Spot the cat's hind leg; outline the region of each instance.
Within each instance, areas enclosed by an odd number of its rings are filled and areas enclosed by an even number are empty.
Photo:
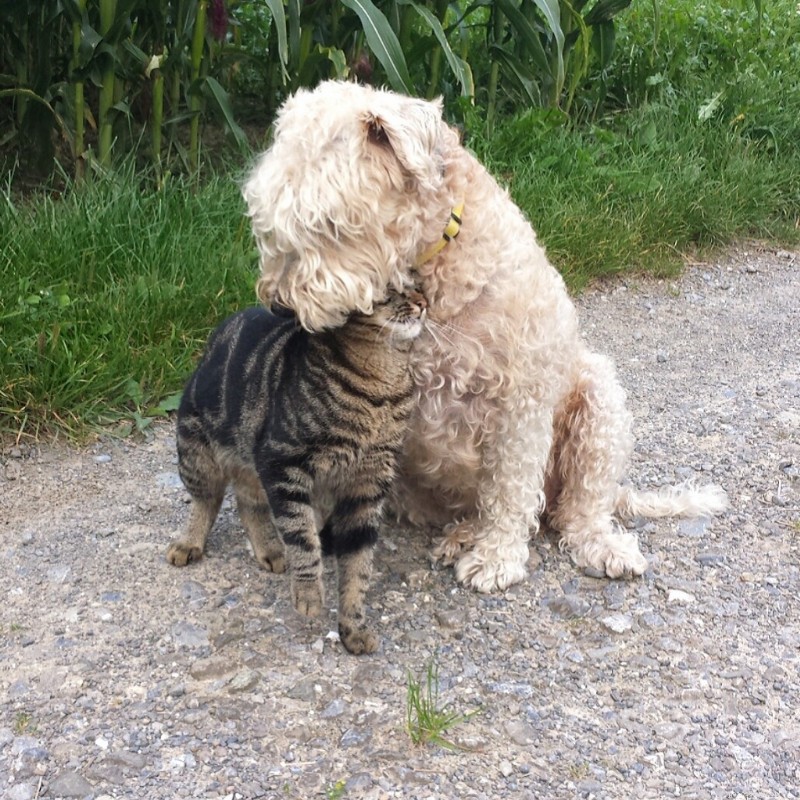
[[[255,471],[243,470],[234,478],[234,490],[236,495],[238,512],[253,549],[254,555],[259,565],[269,571],[282,574],[286,568],[284,547],[273,524],[267,495]]]
[[[179,423],[177,438],[180,476],[192,500],[189,518],[181,536],[170,545],[166,553],[167,561],[176,566],[183,566],[202,557],[207,537],[219,511],[228,481],[211,448],[202,436],[193,434],[192,425]]]

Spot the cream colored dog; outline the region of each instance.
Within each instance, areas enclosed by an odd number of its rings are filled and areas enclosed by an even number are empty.
[[[390,284],[400,289],[416,279],[428,300],[429,325],[412,358],[419,403],[408,445],[398,503],[412,522],[441,524],[445,535],[434,553],[454,565],[458,580],[482,592],[503,589],[525,577],[529,538],[544,514],[577,565],[603,571],[610,577],[640,575],[649,566],[632,534],[621,530],[613,515],[712,515],[726,508],[725,493],[716,486],[641,493],[619,485],[632,447],[631,417],[610,360],[587,349],[579,333],[576,312],[558,272],[549,263],[528,221],[485,169],[461,145],[457,133],[442,120],[441,104],[342,82],[326,82],[312,91],[298,91],[280,110],[272,146],[258,161],[243,189],[261,256],[260,299],[292,307],[303,326],[312,331],[339,325],[353,311],[369,312]]]

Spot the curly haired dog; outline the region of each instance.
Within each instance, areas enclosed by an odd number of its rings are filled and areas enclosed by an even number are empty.
[[[272,146],[260,157],[243,188],[261,258],[260,299],[292,307],[303,326],[312,331],[340,325],[354,310],[368,313],[391,285],[398,288],[418,280],[428,301],[428,328],[412,356],[417,402],[396,501],[412,522],[444,524],[444,536],[434,554],[454,564],[458,580],[484,593],[509,586],[525,577],[529,538],[544,514],[577,565],[603,571],[610,577],[640,575],[648,567],[633,534],[622,531],[613,516],[714,515],[726,507],[725,493],[717,486],[639,492],[619,485],[632,447],[631,418],[611,361],[589,350],[580,336],[576,312],[559,274],[548,261],[528,221],[502,188],[461,144],[457,132],[442,120],[441,104],[349,83],[332,81],[298,92],[281,107]]]

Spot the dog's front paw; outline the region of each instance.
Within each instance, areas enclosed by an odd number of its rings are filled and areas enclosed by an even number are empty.
[[[457,561],[475,544],[475,522],[470,520],[461,520],[463,521],[448,524],[443,530],[443,536],[431,552],[431,557],[446,566],[452,565]]]
[[[526,576],[525,558],[521,559],[512,556],[516,554],[504,554],[504,558],[499,558],[497,552],[486,553],[477,548],[459,557],[455,565],[455,572],[457,580],[461,583],[479,592],[486,593],[505,589],[512,585],[522,581]]]
[[[166,553],[166,558],[169,563],[176,566],[184,566],[193,561],[197,561],[201,558],[203,553],[202,548],[188,544],[182,541],[176,541],[169,546]]]
[[[611,579],[638,577],[648,570],[649,563],[642,554],[635,536],[628,532],[624,533],[604,534],[596,538],[592,539],[573,553],[573,558],[579,566],[588,567],[604,573]]]
[[[301,614],[308,617],[315,617],[320,615],[322,611],[323,601],[323,594],[321,582],[317,581],[299,581],[293,580],[291,586],[291,595],[294,608]]]

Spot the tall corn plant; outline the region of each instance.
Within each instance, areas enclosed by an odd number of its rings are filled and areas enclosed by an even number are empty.
[[[491,7],[491,18],[486,27],[486,36],[494,68],[505,80],[492,82],[487,103],[491,113],[496,106],[498,86],[504,85],[514,105],[570,110],[576,91],[589,74],[592,67],[603,70],[610,64],[614,46],[614,17],[630,5],[631,0],[555,0],[495,0],[483,4]]]

